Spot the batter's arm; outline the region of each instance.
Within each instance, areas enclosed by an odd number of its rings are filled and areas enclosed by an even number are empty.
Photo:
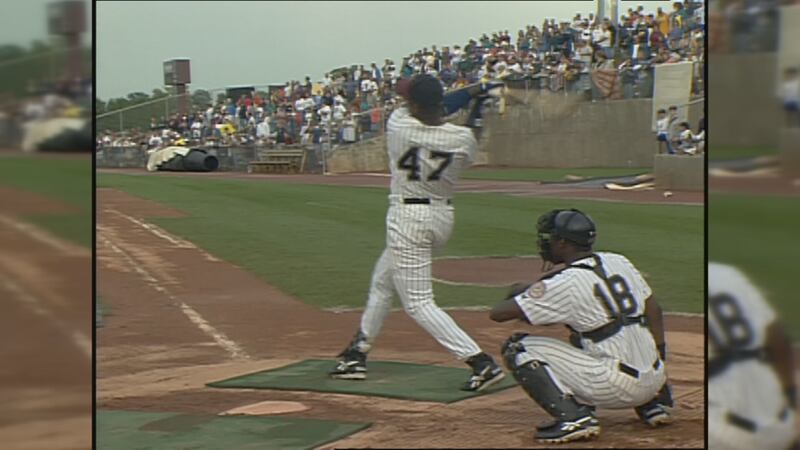
[[[479,141],[482,134],[482,128],[483,130],[482,121],[482,106],[486,98],[476,98],[473,103],[469,116],[465,125],[471,129],[476,140]]]
[[[662,360],[666,359],[666,351],[665,336],[663,322],[663,311],[653,295],[647,299],[645,307],[645,315],[648,327],[656,343],[660,356]]]
[[[775,370],[780,380],[788,398],[793,407],[797,408],[797,397],[796,386],[793,377],[793,353],[790,340],[780,323],[774,322],[767,328],[767,341],[765,346],[768,360]]]

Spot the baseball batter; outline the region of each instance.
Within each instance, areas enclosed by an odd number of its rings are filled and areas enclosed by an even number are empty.
[[[785,450],[798,447],[795,418],[796,402],[796,389],[792,376],[792,352],[790,342],[773,311],[756,288],[743,273],[731,266],[709,262],[708,273],[708,388],[709,449],[746,449]]]
[[[460,172],[472,162],[476,153],[480,127],[482,97],[475,98],[466,127],[447,123],[443,119],[446,101],[452,108],[453,98],[445,99],[441,83],[430,75],[417,75],[409,82],[407,96],[408,104],[393,112],[387,124],[387,145],[392,177],[387,218],[386,247],[374,269],[366,307],[356,336],[340,355],[341,359],[330,373],[331,377],[341,379],[366,379],[366,356],[378,334],[391,306],[393,294],[397,292],[405,312],[449,351],[472,368],[472,373],[462,390],[481,391],[504,378],[502,368],[434,302],[432,286],[432,251],[445,245],[451,234],[454,222],[453,193]],[[456,96],[463,99],[465,94],[463,90]]]
[[[519,289],[493,308],[490,318],[498,322],[519,319],[534,325],[565,324],[572,332],[570,342],[518,333],[511,336],[503,347],[504,362],[520,385],[556,421],[537,428],[535,438],[543,442],[560,443],[597,436],[601,429],[594,414],[595,408],[634,408],[641,420],[652,426],[669,423],[672,401],[665,370],[665,346],[662,313],[647,282],[628,259],[618,254],[592,251],[597,229],[590,217],[579,210],[552,210],[538,218],[539,252],[545,262],[564,265],[563,269],[546,272],[540,280],[525,289]]]

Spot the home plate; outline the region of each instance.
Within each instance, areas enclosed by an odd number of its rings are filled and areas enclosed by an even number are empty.
[[[290,401],[264,401],[257,403],[251,404],[235,408],[219,413],[220,416],[229,415],[270,415],[281,414],[304,411],[310,408],[302,403]]]

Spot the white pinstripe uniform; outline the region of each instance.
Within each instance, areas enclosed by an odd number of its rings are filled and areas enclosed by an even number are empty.
[[[648,328],[636,324],[623,327],[617,334],[597,343],[585,338],[580,340],[584,349],[579,349],[566,342],[549,338],[528,336],[522,340],[525,351],[516,355],[516,365],[520,366],[534,360],[547,363],[546,368],[562,392],[573,395],[578,402],[604,408],[623,408],[639,406],[652,399],[666,381],[665,366],[661,363],[656,370],[653,365],[659,358],[655,342]],[[549,278],[538,282],[514,298],[532,325],[565,324],[580,332],[588,332],[607,324],[610,319],[603,302],[596,293],[597,288],[608,299],[616,298],[601,278],[592,270],[570,267]],[[611,283],[621,293],[626,285],[633,301],[627,300],[623,306],[630,316],[644,315],[646,301],[652,294],[651,289],[640,273],[627,258],[619,254],[598,252],[608,278],[618,280],[617,276],[626,281]],[[619,370],[619,363],[623,363],[639,372],[638,379]],[[595,261],[590,257],[572,263],[594,267]],[[617,312],[622,308],[612,300],[610,304]]]
[[[795,425],[795,413],[789,406],[780,381],[774,369],[764,361],[757,359],[750,359],[735,362],[721,373],[710,378],[708,383],[709,433],[709,449],[787,449],[797,436]],[[740,349],[754,349],[763,348],[767,339],[766,331],[776,318],[775,313],[755,286],[737,268],[716,263],[709,263],[708,274],[709,286],[708,320],[709,360],[719,354],[717,344],[733,345]],[[757,427],[754,432],[732,424],[728,413],[753,422]]]
[[[405,107],[401,107],[390,116],[387,126],[387,145],[392,176],[389,208],[386,219],[386,247],[374,268],[367,306],[361,321],[361,330],[370,342],[374,341],[390,309],[393,293],[397,292],[405,310],[416,322],[459,359],[465,360],[481,352],[478,344],[462,330],[451,317],[435,304],[432,286],[432,252],[448,242],[454,223],[454,210],[450,203],[459,173],[473,161],[477,148],[477,142],[470,128],[447,123],[440,126],[428,126],[413,117]],[[429,199],[431,204],[406,204],[403,199]],[[369,344],[362,344],[360,351],[369,350]]]

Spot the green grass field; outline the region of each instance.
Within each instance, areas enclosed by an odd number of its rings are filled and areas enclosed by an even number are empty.
[[[461,179],[484,180],[515,181],[535,181],[548,182],[565,181],[565,177],[569,175],[579,176],[587,178],[615,177],[637,175],[652,172],[652,168],[580,168],[576,169],[528,168],[472,168],[463,172]]]
[[[795,283],[798,270],[794,263],[798,239],[797,232],[800,228],[800,212],[797,208],[797,198],[712,194],[709,198],[709,260],[732,264],[740,268],[756,283],[776,309],[795,339],[800,339],[800,304],[796,301],[797,291]]]
[[[97,187],[112,187],[185,211],[190,217],[147,219],[195,243],[211,253],[246,269],[288,293],[319,307],[363,307],[373,265],[384,247],[385,237],[386,189],[288,184],[253,181],[97,174]],[[485,255],[528,255],[536,253],[534,229],[538,215],[555,207],[578,207],[591,214],[599,225],[598,250],[608,249],[625,254],[645,273],[665,308],[674,311],[702,312],[704,307],[703,207],[647,205],[516,197],[493,194],[459,194],[456,200],[456,228],[444,254],[456,256]],[[493,305],[506,289],[453,286],[436,283],[437,303],[443,306]]]
[[[86,247],[91,247],[93,231],[92,226],[92,179],[93,169],[91,159],[87,154],[85,158],[47,158],[40,156],[0,157],[0,185],[35,193],[70,206],[75,210],[69,213],[39,214],[23,217],[23,219],[51,232],[58,236]]]

